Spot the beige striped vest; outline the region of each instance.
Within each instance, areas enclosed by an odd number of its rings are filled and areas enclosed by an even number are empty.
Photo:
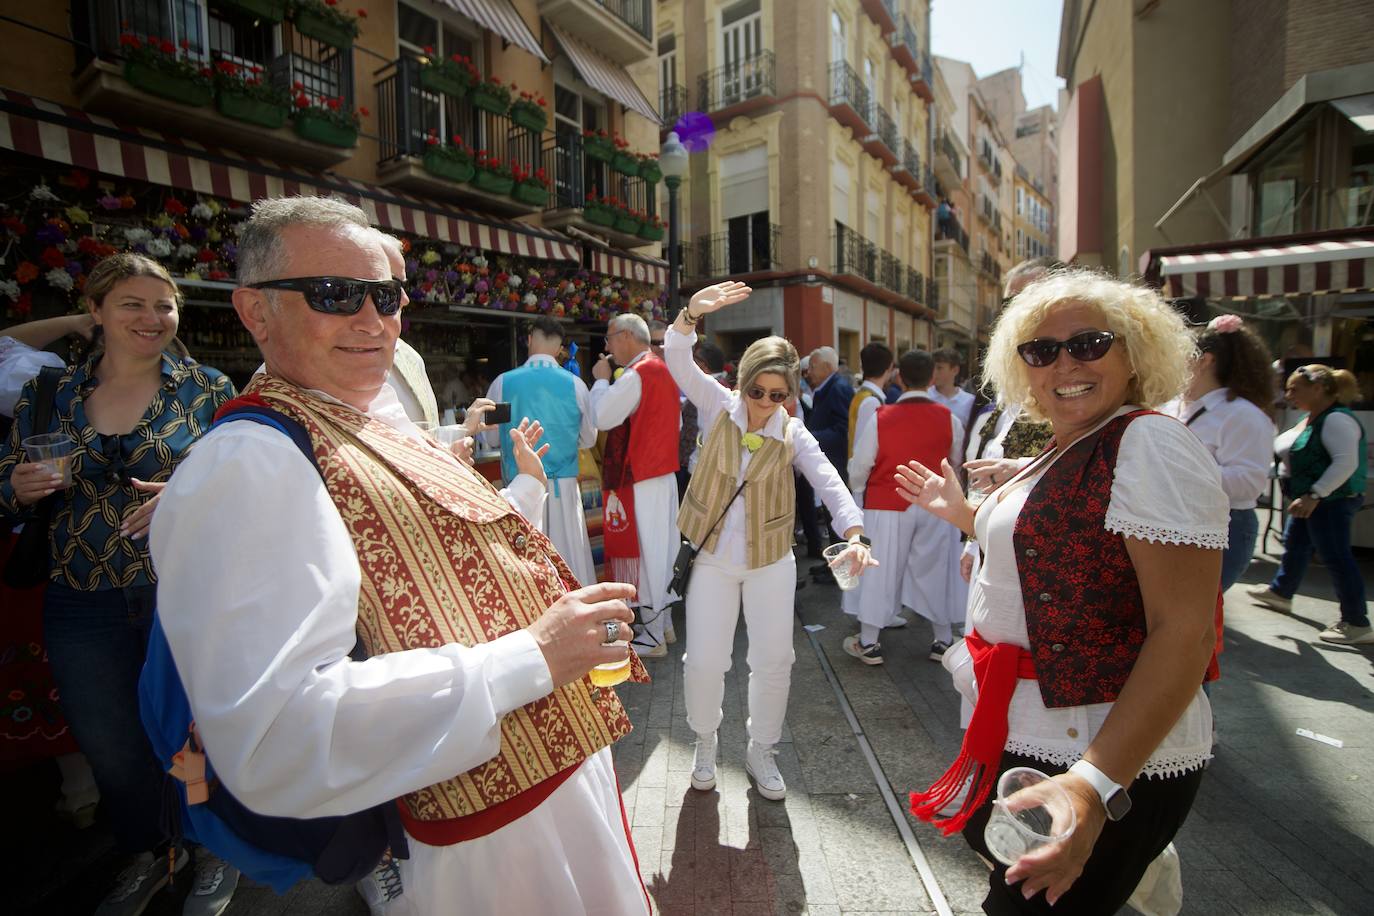
[[[790,417],[785,426],[785,440],[764,436],[762,445],[753,455],[744,476],[745,487],[739,498],[744,501],[746,514],[748,567],[753,570],[776,562],[789,552],[792,544],[795,509],[795,484],[792,465],[794,454]],[[739,485],[739,472],[744,448],[740,429],[727,412],[722,412],[709,432],[678,514],[679,529],[692,543],[707,551],[716,550],[721,526],[711,527],[722,515]]]
[[[245,399],[260,401],[300,422],[309,434],[326,487],[353,540],[361,572],[357,629],[368,655],[458,643],[472,647],[529,626],[576,581],[550,541],[511,507],[495,488],[444,449],[411,438],[348,407],[324,401],[278,379],[259,374],[246,388]],[[500,754],[477,768],[405,796],[403,800],[415,820],[432,821],[471,815],[508,800],[588,758],[630,731],[631,725],[614,691],[594,688],[585,677],[502,717]],[[633,678],[647,681],[641,663],[631,654]]]

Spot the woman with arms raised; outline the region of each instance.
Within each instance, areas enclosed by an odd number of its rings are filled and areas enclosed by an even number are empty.
[[[972,631],[944,660],[958,687],[976,705],[959,759],[929,791],[912,795],[913,812],[929,820],[958,805],[969,776],[973,786],[954,815],[935,822],[948,832],[961,828],[972,848],[991,859],[983,838],[998,774],[1022,765],[1050,773],[1071,799],[1078,826],[1067,839],[1030,851],[1011,866],[995,865],[984,907],[987,913],[1111,914],[1125,904],[1149,864],[1174,837],[1192,805],[1211,749],[1211,712],[1201,684],[1213,675],[1222,548],[1227,544],[1228,506],[1215,461],[1182,423],[1149,410],[1177,395],[1187,381],[1194,343],[1181,317],[1153,292],[1083,270],[1062,271],[1022,292],[1000,315],[984,367],[1002,402],[1050,422],[1055,436],[1046,452],[993,492],[974,512],[947,463],[939,473],[914,463],[897,471],[910,500],[976,536],[986,557],[970,592]]]

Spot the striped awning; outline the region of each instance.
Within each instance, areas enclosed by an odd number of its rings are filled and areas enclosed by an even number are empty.
[[[612,252],[593,248],[591,255],[591,266],[594,271],[628,280],[660,286],[665,286],[668,280],[667,263],[659,259],[649,257]]]
[[[465,16],[483,28],[495,33],[507,42],[515,45],[532,54],[544,64],[550,63],[537,40],[523,19],[511,4],[511,0],[438,0],[441,4]]]
[[[582,79],[599,92],[657,124],[661,124],[660,116],[624,67],[606,58],[589,46],[545,20],[545,25],[554,35]]]
[[[0,88],[0,148],[107,175],[131,179],[247,203],[263,198],[289,196],[334,196],[360,206],[374,226],[495,252],[549,260],[581,261],[579,246],[561,234],[497,217],[439,205],[387,189],[341,177],[295,171],[266,160],[256,159],[145,129],[121,125],[83,111]]]
[[[1169,293],[1176,297],[1199,297],[1209,299],[1236,299],[1335,294],[1368,290],[1374,287],[1374,239],[1350,238],[1285,244],[1277,246],[1162,255],[1159,259],[1159,271]]]

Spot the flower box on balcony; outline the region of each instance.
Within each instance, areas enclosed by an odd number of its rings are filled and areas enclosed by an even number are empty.
[[[640,162],[637,156],[626,151],[617,151],[611,162],[611,168],[615,171],[629,177],[634,177],[639,174]]]
[[[519,101],[514,104],[510,110],[510,117],[513,122],[529,131],[536,133],[542,132],[547,124],[547,113],[535,104],[523,101]]]
[[[357,127],[347,127],[338,123],[324,114],[306,110],[299,110],[295,115],[293,122],[296,133],[302,138],[327,145],[342,148],[351,148],[356,145],[358,133]]]
[[[649,241],[661,241],[665,235],[665,227],[660,225],[655,225],[650,222],[645,222],[637,234],[639,237]]]
[[[587,221],[596,225],[611,227],[615,225],[617,216],[616,212],[598,203],[588,202],[583,209],[583,215]]]
[[[124,76],[129,83],[142,91],[184,104],[197,107],[207,105],[212,99],[212,86],[209,80],[193,79],[166,72],[136,61],[125,61]]]
[[[475,166],[471,157],[458,156],[440,149],[429,149],[424,155],[422,162],[424,169],[435,176],[460,183],[469,182],[475,174]]]
[[[614,227],[616,231],[629,235],[638,235],[643,225],[642,221],[634,217],[624,213],[620,213],[616,215]]]
[[[649,185],[656,185],[662,178],[661,168],[657,162],[652,160],[641,160],[639,171],[639,177],[643,178]]]
[[[499,95],[492,93],[481,87],[477,87],[472,90],[470,97],[472,105],[477,108],[498,115],[505,115],[509,109],[508,98],[503,98]]]
[[[222,88],[216,93],[215,104],[219,112],[229,118],[270,129],[278,129],[285,125],[289,112],[288,105],[266,101],[239,92],[229,91]]]
[[[502,196],[510,194],[514,185],[513,177],[488,170],[479,168],[471,180],[472,184],[480,190],[489,193]]]
[[[517,201],[533,206],[544,207],[547,203],[549,196],[549,190],[537,181],[528,181],[515,184],[511,192],[511,197]]]
[[[419,70],[419,80],[422,87],[429,90],[443,94],[457,100],[463,99],[469,93],[469,86],[459,78],[438,68],[426,67]]]
[[[287,0],[220,0],[219,5],[242,13],[255,19],[274,24],[282,22],[285,17]]]
[[[616,152],[613,142],[607,137],[591,136],[585,138],[583,146],[586,157],[590,159],[609,163],[615,158]]]
[[[308,9],[297,7],[292,20],[295,31],[337,49],[346,50],[352,47],[356,36],[353,31]]]

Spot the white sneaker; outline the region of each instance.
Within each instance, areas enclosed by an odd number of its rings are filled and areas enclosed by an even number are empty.
[[[1268,585],[1259,585],[1246,589],[1245,593],[1257,604],[1280,613],[1292,613],[1292,599],[1283,597],[1270,589]]]
[[[398,865],[394,857],[388,851],[371,874],[359,881],[356,886],[358,892],[368,906],[371,916],[384,916],[389,905],[404,893]]]
[[[204,847],[197,847],[195,854],[194,885],[184,902],[182,912],[183,916],[220,916],[229,906],[240,877],[239,870]]]
[[[781,800],[785,798],[786,792],[785,783],[777,767],[775,759],[777,752],[774,746],[766,746],[758,744],[750,739],[746,755],[746,771],[753,780],[760,795],[768,800]]]
[[[691,776],[691,784],[694,789],[701,791],[710,791],[716,787],[716,769],[717,733],[713,732],[708,735],[698,734],[695,745],[693,770]]]
[[[1319,638],[1326,642],[1349,645],[1374,644],[1374,627],[1368,626],[1356,626],[1343,620],[1338,622],[1319,634]]]

